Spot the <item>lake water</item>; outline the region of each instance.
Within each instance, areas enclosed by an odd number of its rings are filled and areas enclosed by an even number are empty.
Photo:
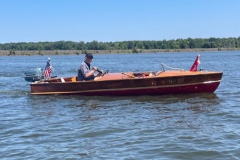
[[[48,56],[0,56],[0,146],[0,159],[73,159],[124,159],[128,160],[135,159],[159,159],[163,160],[174,159],[207,159],[240,160],[240,84],[240,74],[239,69],[240,55],[239,51],[223,52],[171,53],[127,54],[104,54],[94,55],[92,66],[97,66],[101,69],[111,72],[137,71],[159,71],[161,62],[169,66],[189,70],[197,55],[201,54],[201,69],[212,71],[223,71],[223,80],[214,94],[188,94],[182,95],[148,96],[105,97],[97,96],[90,97],[84,96],[43,96],[31,95],[29,85],[23,78],[23,72],[39,67],[44,68]],[[59,56],[51,56],[51,61],[56,75],[60,77],[76,75],[78,68],[84,57],[83,55],[61,55]]]

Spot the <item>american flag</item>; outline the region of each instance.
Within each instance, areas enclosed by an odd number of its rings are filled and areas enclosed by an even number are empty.
[[[44,73],[44,77],[50,77],[50,76],[51,70],[52,72],[51,66],[49,61],[47,61],[47,62]]]

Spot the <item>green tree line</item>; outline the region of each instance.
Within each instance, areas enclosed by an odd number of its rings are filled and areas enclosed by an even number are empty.
[[[200,48],[240,48],[240,37],[236,38],[215,38],[196,38],[194,39],[190,38],[184,39],[168,40],[156,41],[158,40],[135,41],[131,41],[109,42],[99,42],[95,40],[91,42],[85,42],[81,41],[79,42],[67,41],[45,42],[26,42],[12,43],[8,43],[0,44],[0,50],[25,50],[29,51],[36,50],[126,50],[130,49],[134,50],[139,49],[186,49],[191,48],[189,49]]]

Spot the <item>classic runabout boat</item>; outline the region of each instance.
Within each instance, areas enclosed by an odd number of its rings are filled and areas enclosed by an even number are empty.
[[[78,81],[76,76],[71,77],[59,78],[50,78],[50,79],[33,82],[30,84],[31,90],[31,94],[36,95],[52,94],[55,95],[63,94],[66,95],[97,95],[101,96],[106,95],[116,96],[137,95],[158,95],[173,94],[196,93],[211,93],[215,91],[218,87],[221,81],[223,72],[197,70],[198,64],[200,63],[199,58],[200,56],[198,55],[194,63],[189,71],[183,70],[183,69],[165,70],[167,66],[162,63],[163,69],[157,72],[150,71],[142,72],[133,72],[111,73],[106,72],[100,77],[94,80],[86,81]]]

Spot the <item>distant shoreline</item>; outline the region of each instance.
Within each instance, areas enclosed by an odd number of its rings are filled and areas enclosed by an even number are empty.
[[[47,55],[79,55],[84,54],[82,50],[42,50],[26,51],[22,51],[18,50],[14,51],[10,50],[0,50],[0,56],[19,56],[19,55],[23,56],[42,55],[42,56]],[[147,49],[149,50],[142,49],[138,49],[136,54],[139,53],[163,53],[180,52],[178,53],[185,52],[210,52],[229,51],[236,51],[240,50],[239,48],[198,48],[194,49]],[[89,50],[86,52],[89,52],[95,54],[113,54],[128,53],[133,53],[132,50]]]

